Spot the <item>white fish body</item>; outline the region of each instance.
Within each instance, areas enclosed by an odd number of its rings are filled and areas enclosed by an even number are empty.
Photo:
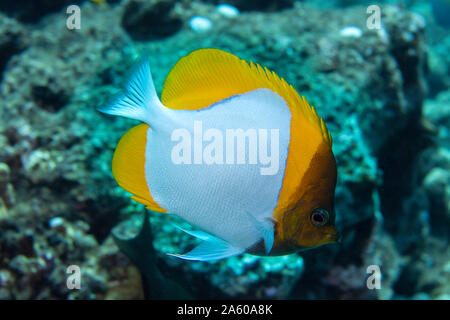
[[[191,111],[163,109],[166,119],[150,129],[148,133],[146,153],[146,176],[148,185],[155,201],[170,212],[183,218],[191,224],[241,249],[246,249],[262,239],[254,220],[268,223],[277,204],[278,195],[281,188],[288,150],[290,113],[283,99],[268,89],[259,89],[248,93],[235,96],[195,112]],[[261,164],[249,164],[250,150],[246,148],[246,163],[237,165],[236,156],[233,164],[226,164],[226,156],[224,151],[222,164],[207,164],[202,160],[203,148],[196,152],[200,161],[192,155],[192,164],[175,164],[172,159],[172,150],[176,142],[172,141],[172,134],[179,129],[187,130],[191,137],[195,137],[194,124],[201,125],[203,133],[211,129],[218,130],[225,139],[227,129],[241,129],[246,132],[248,129],[267,130],[269,143],[271,130],[275,129],[278,133],[277,161],[281,159],[275,174],[269,175],[261,175]],[[244,106],[252,117],[246,119],[239,111]],[[208,142],[197,141],[196,144],[206,146]]]

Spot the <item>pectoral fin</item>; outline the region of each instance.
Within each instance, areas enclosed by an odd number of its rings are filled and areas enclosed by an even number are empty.
[[[274,240],[274,227],[273,220],[269,218],[268,218],[263,221],[258,220],[257,218],[250,213],[247,213],[250,219],[260,234],[264,242],[265,250],[266,254],[269,254],[273,246]]]

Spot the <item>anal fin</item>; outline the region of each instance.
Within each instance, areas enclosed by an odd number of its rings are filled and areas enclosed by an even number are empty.
[[[233,246],[226,242],[213,236],[201,231],[189,231],[179,228],[183,231],[193,236],[203,240],[201,243],[192,250],[187,253],[182,255],[176,254],[167,254],[175,257],[186,260],[199,261],[209,261],[221,259],[237,255],[243,253],[245,249],[238,248]]]
[[[130,129],[120,140],[114,153],[112,161],[112,172],[115,179],[120,186],[127,191],[133,194],[132,199],[146,206],[150,210],[158,212],[168,212],[158,204],[153,198],[151,194],[146,180],[145,171],[145,153],[147,141],[147,132],[150,127],[146,124],[140,124]]]

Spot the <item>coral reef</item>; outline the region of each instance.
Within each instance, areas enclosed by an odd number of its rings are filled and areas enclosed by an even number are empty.
[[[174,11],[175,1],[139,1],[135,0],[127,2],[122,18],[122,27],[136,40],[150,40],[156,38],[163,38],[171,35],[177,32],[182,27],[182,20],[175,15]]]
[[[449,36],[443,27],[435,24],[430,5],[418,13],[397,5],[382,5],[382,29],[366,28],[366,8],[362,6],[323,8],[315,6],[315,1],[228,1],[241,11],[238,15],[226,17],[215,8],[218,1],[151,1],[125,0],[105,2],[101,5],[87,1],[76,2],[81,6],[81,30],[68,30],[65,26],[65,2],[46,7],[32,17],[12,6],[0,5],[0,299],[133,299],[152,298],[148,284],[149,264],[165,279],[171,279],[195,298],[413,299],[417,298],[448,299],[450,294],[448,233],[450,222],[450,145]],[[244,255],[211,263],[182,261],[165,254],[185,252],[193,247],[195,240],[173,227],[172,222],[190,228],[169,215],[150,213],[154,251],[147,241],[152,263],[140,264],[120,240],[115,243],[111,231],[114,226],[124,234],[134,234],[144,212],[143,206],[133,203],[112,178],[109,164],[118,139],[136,122],[100,115],[96,110],[120,88],[130,68],[142,57],[149,57],[157,90],[161,90],[166,75],[179,58],[197,48],[220,48],[273,69],[298,89],[324,118],[333,137],[338,169],[336,200],[337,225],[342,229],[343,242],[287,256],[266,258]],[[379,265],[383,275],[380,290],[369,290],[366,285],[368,265]],[[81,290],[70,290],[66,288],[67,268],[77,264],[82,270]],[[209,30],[200,33],[189,29],[189,19],[198,15],[208,18],[213,24]]]

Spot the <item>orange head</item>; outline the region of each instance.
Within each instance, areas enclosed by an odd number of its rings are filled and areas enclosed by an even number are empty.
[[[304,175],[299,188],[297,201],[295,207],[281,215],[278,220],[276,251],[280,253],[291,252],[306,248],[312,248],[329,243],[333,243],[337,242],[339,235],[335,228],[334,194],[335,190],[337,175],[335,159],[330,147],[325,144],[321,144],[318,148]]]

